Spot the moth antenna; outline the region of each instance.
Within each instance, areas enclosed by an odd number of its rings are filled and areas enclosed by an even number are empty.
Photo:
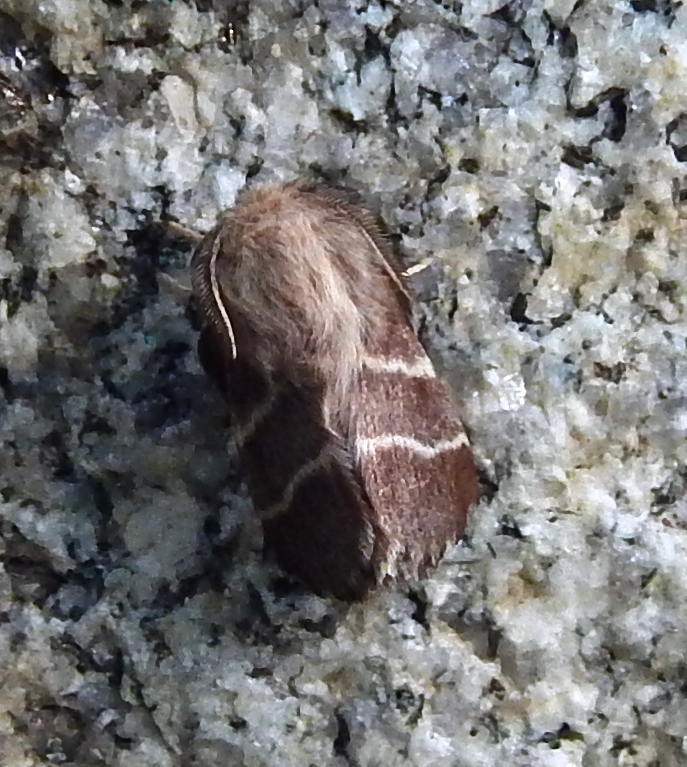
[[[383,252],[374,240],[370,235],[367,230],[361,228],[360,232],[371,247],[373,251],[377,253],[381,259],[382,264],[385,271],[388,276],[402,294],[407,298],[409,298],[408,292],[406,287],[394,269],[388,261]]]
[[[168,232],[177,238],[188,241],[195,246],[199,244],[204,239],[204,234],[196,231],[184,225],[179,222],[170,220],[163,223]]]
[[[180,280],[165,272],[160,272],[158,275],[158,281],[159,285],[167,289],[171,292],[177,295],[178,298],[185,300],[189,298],[193,291],[191,286]]]
[[[402,276],[405,278],[409,278],[423,271],[429,267],[431,263],[428,259],[427,261],[417,263],[409,267],[402,272]]]
[[[232,360],[237,360],[237,349],[234,331],[224,302],[217,275],[217,260],[221,245],[220,238],[216,237],[213,244],[213,249],[209,265],[209,271],[213,298],[227,332],[231,347],[231,356]]]

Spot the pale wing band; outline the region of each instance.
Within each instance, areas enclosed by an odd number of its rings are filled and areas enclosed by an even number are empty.
[[[436,378],[436,373],[429,358],[425,356],[415,358],[411,362],[401,358],[391,358],[369,357],[363,357],[363,364],[366,369],[374,373],[380,373],[401,374],[411,378],[427,378],[432,379]]]
[[[281,500],[277,503],[263,510],[258,510],[262,521],[272,519],[287,511],[291,505],[295,494],[302,482],[328,464],[332,460],[333,456],[332,451],[325,448],[316,458],[303,465],[293,476],[286,486]]]
[[[356,446],[357,451],[362,454],[373,454],[391,448],[400,448],[420,455],[424,458],[432,458],[441,453],[458,449],[468,445],[467,435],[463,433],[449,440],[439,440],[431,444],[426,444],[414,438],[400,435],[382,435],[370,438],[357,439]]]
[[[272,394],[254,408],[248,420],[243,424],[236,426],[232,429],[232,435],[237,448],[241,448],[254,434],[261,423],[272,410],[276,401],[276,394]]]

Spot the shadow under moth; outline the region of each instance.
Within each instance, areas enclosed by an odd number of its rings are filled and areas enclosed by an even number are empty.
[[[260,514],[267,546],[273,549],[281,566],[306,582],[313,590],[346,599],[359,599],[377,585],[395,577],[415,578],[440,558],[446,547],[462,535],[468,509],[478,496],[478,484],[468,440],[446,385],[440,381],[413,328],[411,301],[389,245],[372,215],[352,202],[346,194],[326,188],[290,183],[257,188],[243,193],[235,207],[221,215],[215,228],[204,237],[192,258],[192,283],[203,324],[198,346],[201,363],[226,398],[243,469],[256,510]]]

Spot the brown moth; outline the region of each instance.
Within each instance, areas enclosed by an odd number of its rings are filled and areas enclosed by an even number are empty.
[[[468,441],[446,385],[440,381],[413,328],[410,299],[385,237],[371,215],[353,203],[343,192],[291,182],[244,191],[236,206],[224,214],[194,252],[191,281],[204,325],[199,342],[199,358],[228,403],[235,438],[254,504],[261,517],[266,542],[284,568],[307,582],[316,591],[347,599],[362,598],[372,587],[394,576],[416,577],[462,534],[468,509],[478,496],[476,473]]]

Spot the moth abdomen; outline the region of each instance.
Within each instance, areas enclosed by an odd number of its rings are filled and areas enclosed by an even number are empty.
[[[248,191],[198,247],[193,260],[193,281],[205,326],[200,342],[201,361],[220,386],[232,414],[237,444],[256,509],[261,515],[266,540],[283,567],[307,581],[315,590],[347,598],[359,598],[389,574],[417,575],[462,534],[468,508],[477,497],[476,473],[466,435],[447,387],[439,380],[411,325],[410,300],[383,236],[368,213],[332,191],[289,184]]]

